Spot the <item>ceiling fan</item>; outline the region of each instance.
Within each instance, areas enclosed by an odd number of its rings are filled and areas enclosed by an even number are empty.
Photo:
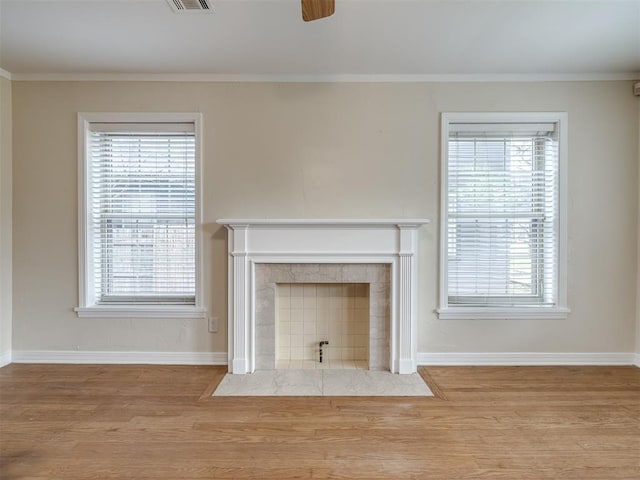
[[[308,22],[333,15],[335,11],[335,0],[301,0],[302,13],[302,17],[305,22]]]
[[[301,0],[302,14],[303,21],[307,22],[331,16],[335,11],[335,0]],[[196,12],[196,11],[213,13],[212,0],[167,0],[172,9],[178,13]]]

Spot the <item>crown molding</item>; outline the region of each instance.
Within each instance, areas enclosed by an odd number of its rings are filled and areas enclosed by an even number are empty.
[[[458,82],[548,82],[579,81],[623,81],[640,79],[640,72],[618,73],[545,74],[381,74],[206,74],[147,74],[69,73],[10,73],[0,69],[0,74],[14,81],[75,81],[180,82],[248,83],[425,83]]]
[[[13,75],[9,72],[1,68],[0,69],[0,76],[9,80],[13,80]]]

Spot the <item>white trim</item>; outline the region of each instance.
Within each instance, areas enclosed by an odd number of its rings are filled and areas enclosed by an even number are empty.
[[[569,155],[568,147],[569,143],[568,130],[568,112],[560,112],[552,114],[557,116],[557,120],[559,125],[558,166],[558,181],[559,197],[558,212],[559,216],[558,221],[558,249],[557,282],[558,280],[557,303],[556,308],[561,309],[565,309],[569,314],[568,303],[568,245],[568,175]]]
[[[634,353],[555,353],[537,352],[508,353],[417,353],[418,365],[425,366],[455,366],[459,365],[476,366],[501,366],[567,365],[632,365],[634,361]]]
[[[568,168],[568,112],[441,112],[441,119],[440,159],[441,177],[440,219],[439,270],[439,307],[436,311],[439,319],[482,319],[509,318],[532,319],[565,319],[571,311],[567,307],[567,266]],[[530,306],[520,308],[448,307],[447,274],[447,193],[448,178],[447,173],[449,125],[455,122],[514,122],[550,122],[557,123],[559,132],[558,159],[558,246],[557,285],[557,306],[546,309],[542,307],[534,311]]]
[[[430,223],[429,219],[419,219],[415,218],[405,219],[320,219],[316,218],[310,219],[301,218],[297,219],[255,219],[218,219],[216,223],[222,225],[227,225],[231,227],[244,226],[266,226],[269,228],[280,226],[288,227],[295,226],[314,227],[315,226],[320,228],[330,226],[336,228],[356,228],[361,227],[365,228],[373,226],[382,226],[387,227],[391,225],[415,227]]]
[[[196,224],[195,239],[195,281],[196,307],[203,310],[206,314],[204,292],[204,257],[203,202],[204,201],[202,184],[203,180],[203,145],[204,141],[203,130],[203,117],[202,113],[191,113],[187,115],[193,116],[195,140],[195,203],[195,220]],[[171,118],[174,118],[172,114]]]
[[[0,367],[13,363],[92,364],[147,364],[178,365],[228,365],[228,352],[147,352],[133,351],[127,352],[105,351],[68,351],[46,350],[15,350],[0,355]],[[628,353],[552,353],[538,352],[516,353],[427,353],[419,352],[417,356],[417,364],[421,366],[491,366],[578,365],[631,365],[640,366],[640,354]]]
[[[202,119],[202,114],[198,112],[79,112],[78,117],[83,119],[89,123],[115,123],[119,122],[142,123],[179,123],[196,122]],[[196,125],[195,131],[198,130]]]
[[[1,354],[0,355],[0,368],[1,368],[12,363],[12,351],[8,351]]]
[[[150,74],[67,73],[15,73],[10,75],[12,80],[23,81],[115,81],[178,82],[271,83],[432,83],[455,82],[552,82],[591,81],[627,81],[640,79],[640,72],[614,73],[601,73],[561,74],[547,73],[533,74],[224,74],[202,73]]]
[[[502,308],[480,307],[449,307],[436,310],[439,319],[465,319],[472,320],[495,319],[566,319],[571,311],[567,308],[545,307],[524,307]]]
[[[202,184],[202,157],[203,153],[202,114],[197,112],[133,112],[79,112],[77,115],[78,161],[78,245],[79,291],[78,300],[79,306],[73,309],[79,317],[154,318],[206,318],[203,282],[204,260],[203,249]],[[87,133],[92,123],[123,122],[139,123],[170,122],[176,123],[193,121],[196,144],[195,159],[196,211],[196,307],[150,305],[146,306],[96,306],[92,297],[93,287],[88,283],[92,280],[88,270],[89,266],[90,234],[87,227],[88,209],[87,170],[86,166],[89,145]]]
[[[112,351],[69,351],[47,350],[13,350],[13,362],[18,363],[89,364],[149,364],[172,365],[227,365],[227,352],[155,352],[133,351],[124,352]]]
[[[319,251],[309,252],[303,251],[285,255],[281,252],[271,251],[264,251],[262,252],[249,252],[253,257],[258,258],[260,263],[315,263],[318,257],[322,257],[324,263],[392,263],[395,257],[386,252],[335,252],[328,256],[324,253]],[[234,252],[230,255],[237,256],[245,256],[250,254],[242,251]],[[345,262],[346,258],[350,262]]]
[[[12,74],[8,71],[4,70],[5,69],[0,68],[0,77],[2,77],[10,81],[14,79]]]
[[[203,308],[184,306],[176,306],[172,305],[162,306],[107,306],[79,307],[73,308],[78,317],[103,318],[177,318],[203,319],[207,317],[207,311]]]

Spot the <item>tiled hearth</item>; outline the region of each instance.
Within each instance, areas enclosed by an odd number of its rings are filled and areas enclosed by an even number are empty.
[[[368,367],[403,374],[416,373],[417,254],[418,250],[417,229],[429,221],[424,219],[388,220],[384,219],[362,220],[273,220],[237,219],[217,221],[228,228],[229,270],[229,313],[228,317],[229,345],[229,372],[236,374],[252,373],[256,370],[272,370],[276,368],[276,284],[287,284],[314,284],[363,284],[369,287],[369,318]],[[342,355],[349,356],[349,350],[340,352],[340,362],[344,362]],[[357,370],[359,360],[353,359]],[[342,343],[342,339],[333,342]]]
[[[394,375],[389,372],[361,370],[342,370],[328,369],[315,371],[305,370],[258,370],[252,375],[226,375],[214,392],[213,396],[416,396],[423,397],[434,395],[418,373],[407,375]]]

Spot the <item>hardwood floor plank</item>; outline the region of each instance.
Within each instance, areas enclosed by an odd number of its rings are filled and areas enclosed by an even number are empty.
[[[640,479],[640,369],[632,367],[432,367],[419,370],[437,396],[430,398],[348,397],[210,397],[226,368],[203,366],[77,365],[11,365],[0,369],[0,479],[133,479],[137,480],[258,479],[512,479],[516,480],[573,479]]]

